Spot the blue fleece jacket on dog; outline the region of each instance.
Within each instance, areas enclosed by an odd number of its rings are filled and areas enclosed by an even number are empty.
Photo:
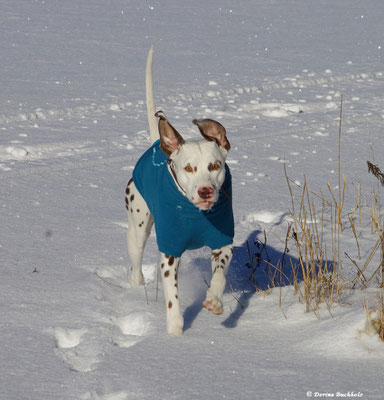
[[[167,156],[160,150],[160,141],[156,141],[143,155],[139,160],[133,172],[133,180],[137,189],[145,200],[154,218],[157,242],[160,252],[176,257],[180,257],[184,251],[207,246],[213,250],[233,243],[234,223],[232,207],[232,197],[231,176],[229,168],[225,164],[226,175],[223,187],[228,196],[221,189],[217,201],[210,210],[201,210],[190,202],[178,189],[168,169],[167,162]]]

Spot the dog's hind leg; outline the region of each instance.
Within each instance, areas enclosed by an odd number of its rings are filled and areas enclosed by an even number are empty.
[[[217,315],[223,314],[223,308],[222,299],[225,286],[226,282],[226,276],[233,254],[233,245],[228,245],[213,251],[211,256],[212,274],[212,278],[210,287],[207,292],[207,296],[205,301],[203,302],[203,306],[208,310]]]
[[[150,234],[153,223],[153,218],[145,201],[138,191],[131,179],[128,183],[125,196],[126,208],[128,216],[128,225],[127,240],[128,252],[132,263],[131,274],[131,285],[134,287],[144,284],[144,277],[142,271],[142,263],[144,250],[146,242]]]

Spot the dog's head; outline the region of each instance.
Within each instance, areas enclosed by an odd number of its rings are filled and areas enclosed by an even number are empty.
[[[160,148],[169,157],[169,167],[175,181],[180,190],[188,199],[192,203],[197,207],[203,210],[208,210],[215,204],[219,197],[219,191],[225,180],[225,161],[230,145],[226,137],[226,130],[221,124],[213,120],[209,119],[194,120],[193,123],[198,126],[201,133],[205,140],[189,141],[185,141],[180,134],[168,121],[163,112],[160,111],[155,114],[159,119]]]

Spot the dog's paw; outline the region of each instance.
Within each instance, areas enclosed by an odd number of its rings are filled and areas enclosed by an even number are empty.
[[[179,316],[181,317],[169,319],[167,322],[167,331],[170,335],[177,336],[182,336],[183,332],[183,329],[184,321],[182,316]]]
[[[142,272],[140,270],[138,273],[134,273],[134,271],[132,271],[130,282],[131,283],[131,287],[135,287],[142,286],[144,283],[144,277]]]
[[[204,308],[216,315],[221,315],[223,312],[223,307],[222,302],[219,298],[215,297],[214,298],[206,299],[203,303]]]

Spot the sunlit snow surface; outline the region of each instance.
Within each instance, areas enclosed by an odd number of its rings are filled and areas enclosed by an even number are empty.
[[[267,240],[263,255],[275,263],[282,260],[291,204],[284,168],[297,195],[307,182],[312,192],[329,194],[327,184],[337,194],[338,178],[338,141],[340,102],[343,95],[342,168],[347,184],[343,218],[352,215],[359,182],[363,199],[363,223],[358,228],[362,265],[378,239],[371,232],[369,208],[373,186],[381,205],[384,193],[374,178],[367,173],[366,160],[374,161],[384,169],[384,64],[384,7],[381,0],[324,2],[316,0],[216,2],[203,1],[5,0],[0,3],[1,18],[0,165],[0,291],[0,399],[13,400],[77,399],[86,400],[179,399],[307,399],[309,394],[360,395],[365,399],[383,398],[382,370],[383,346],[374,335],[365,334],[364,300],[373,300],[377,291],[373,280],[366,291],[349,290],[342,304],[328,311],[324,305],[317,314],[305,313],[291,286],[274,289],[268,297],[250,290],[247,250]],[[210,277],[209,250],[203,249],[184,254],[180,271],[180,297],[185,320],[185,336],[176,339],[165,334],[165,309],[157,267],[159,259],[154,235],[149,239],[144,262],[147,298],[143,288],[130,289],[123,191],[137,160],[149,145],[144,93],[145,60],[151,44],[155,49],[154,75],[156,102],[186,139],[199,137],[191,119],[205,117],[218,120],[225,126],[232,146],[227,160],[233,175],[233,198],[236,228],[234,259],[229,273],[222,317],[211,315],[201,307]],[[343,252],[357,260],[356,242],[350,230],[341,236],[343,271],[352,280],[358,272]],[[294,242],[289,241],[289,257],[295,262]],[[376,259],[369,267],[367,277],[379,266]],[[326,225],[325,238],[331,238],[331,227]],[[265,282],[265,274],[259,272],[260,286]]]

